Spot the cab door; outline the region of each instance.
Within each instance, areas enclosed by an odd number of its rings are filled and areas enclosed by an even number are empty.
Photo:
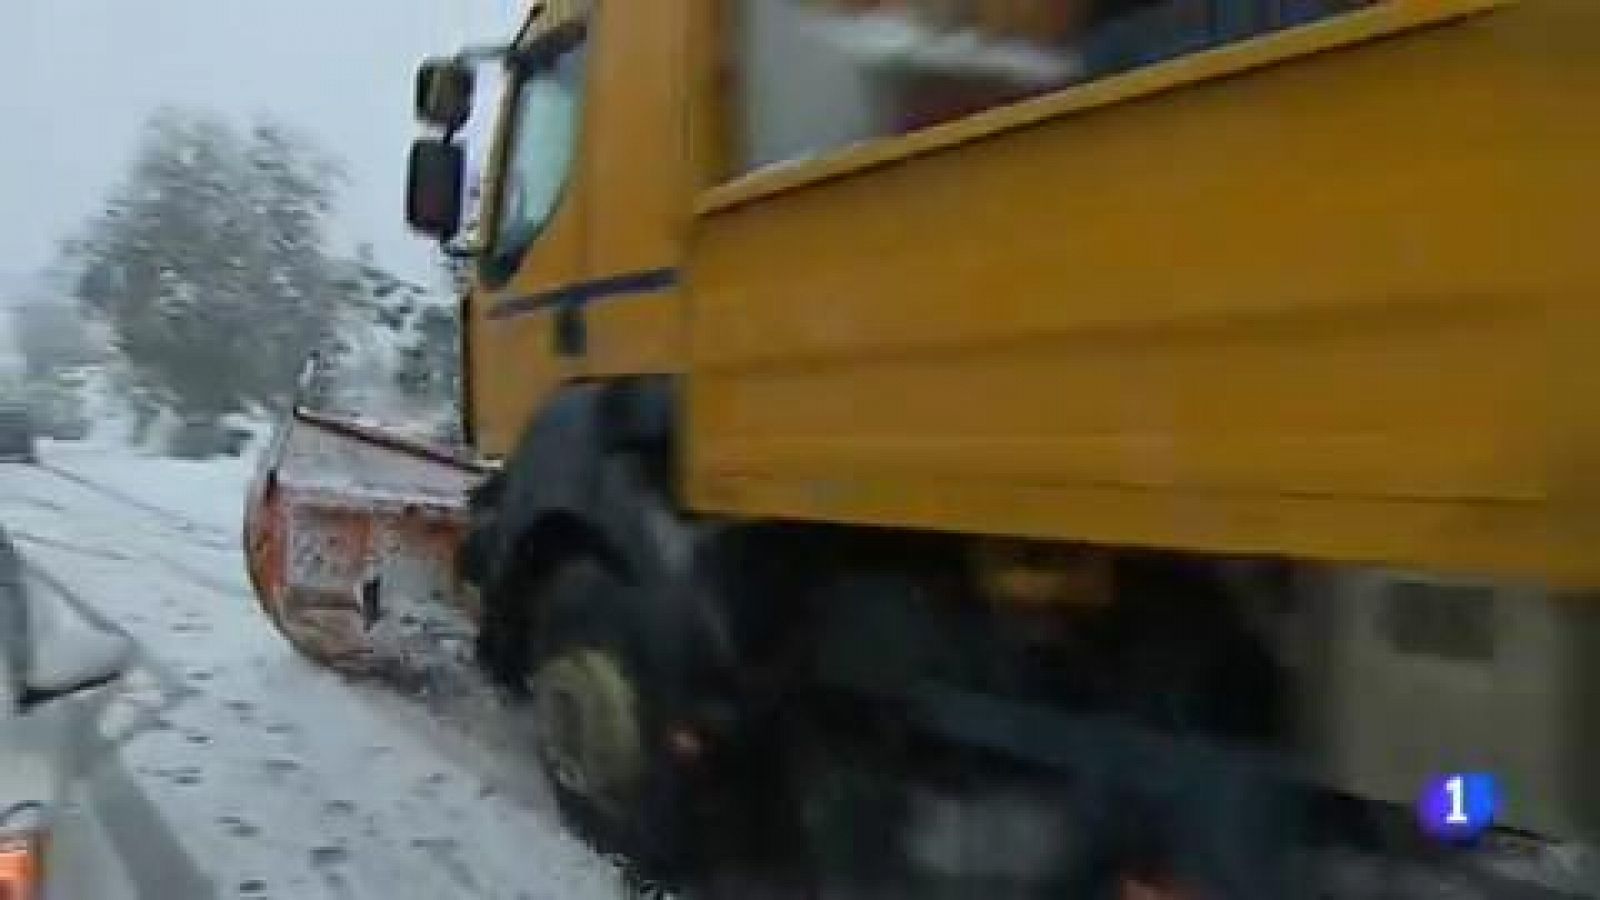
[[[499,127],[485,185],[484,230],[473,291],[464,317],[468,325],[467,381],[474,443],[485,456],[503,456],[512,447],[529,415],[566,376],[571,366],[570,335],[561,327],[563,291],[586,278],[585,227],[589,195],[582,167],[589,39],[588,16],[576,13],[538,29],[508,62]]]

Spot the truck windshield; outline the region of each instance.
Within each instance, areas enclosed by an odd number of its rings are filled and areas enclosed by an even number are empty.
[[[496,281],[506,279],[515,271],[520,257],[549,220],[558,205],[575,154],[586,44],[581,40],[546,64],[522,72],[516,85],[516,99],[510,120],[496,230],[491,246],[489,275]]]

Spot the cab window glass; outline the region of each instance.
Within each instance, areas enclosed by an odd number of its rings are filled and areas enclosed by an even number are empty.
[[[504,280],[514,272],[521,257],[554,214],[572,170],[577,149],[586,43],[580,40],[541,63],[526,63],[514,71],[516,96],[508,131],[495,231],[488,256],[491,280]]]

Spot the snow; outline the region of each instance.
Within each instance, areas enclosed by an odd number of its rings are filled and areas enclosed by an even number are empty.
[[[942,31],[902,12],[890,12],[859,15],[840,15],[832,13],[812,13],[808,25],[860,63],[871,65],[899,65],[938,71],[1014,78],[1040,84],[1060,83],[1083,74],[1081,62],[1071,52],[1053,52],[1024,41],[995,41],[972,29]]]
[[[120,672],[129,661],[129,646],[119,634],[93,627],[74,617],[37,614],[31,617],[32,656],[27,674],[27,687],[33,690],[53,693],[76,690],[87,684],[101,682]],[[48,595],[34,590],[30,595],[30,602],[37,603]],[[59,612],[47,607],[47,612]]]
[[[152,517],[190,525],[195,529],[224,533],[238,533],[242,523],[244,487],[253,471],[254,458],[245,457],[200,461],[135,456],[118,446],[42,441],[41,452],[45,465],[86,481],[85,489],[103,493],[112,503],[143,508],[147,519]]]
[[[94,613],[123,627],[138,647],[138,668],[125,679],[106,726],[133,778],[222,896],[385,897],[585,898],[619,896],[616,871],[563,830],[530,763],[515,712],[486,699],[452,708],[455,720],[392,690],[347,680],[298,658],[259,612],[247,582],[239,547],[240,512],[253,458],[193,462],[141,457],[110,442],[44,444],[42,466],[0,466],[0,511],[30,570],[87,603]]]

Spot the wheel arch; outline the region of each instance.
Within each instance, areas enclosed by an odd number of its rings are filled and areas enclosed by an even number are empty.
[[[626,524],[626,500],[607,479],[606,467],[620,455],[631,454],[640,460],[654,487],[671,493],[677,396],[675,380],[672,376],[645,376],[574,384],[561,388],[530,422],[491,489],[484,491],[484,502],[492,505],[492,538],[487,541],[483,565],[492,582],[528,565],[530,550],[536,559],[543,551],[528,544],[536,537],[559,537],[558,546],[581,543],[635,572],[644,564],[642,549]]]
[[[673,503],[678,389],[673,376],[640,376],[574,383],[562,388],[535,415],[500,472],[474,494],[474,532],[463,546],[463,565],[475,569],[484,587],[484,620],[480,643],[485,661],[496,674],[509,679],[526,651],[515,636],[528,626],[528,587],[564,559],[579,554],[592,556],[627,580],[642,583],[661,577],[662,565],[639,511],[658,494],[667,504]]]

